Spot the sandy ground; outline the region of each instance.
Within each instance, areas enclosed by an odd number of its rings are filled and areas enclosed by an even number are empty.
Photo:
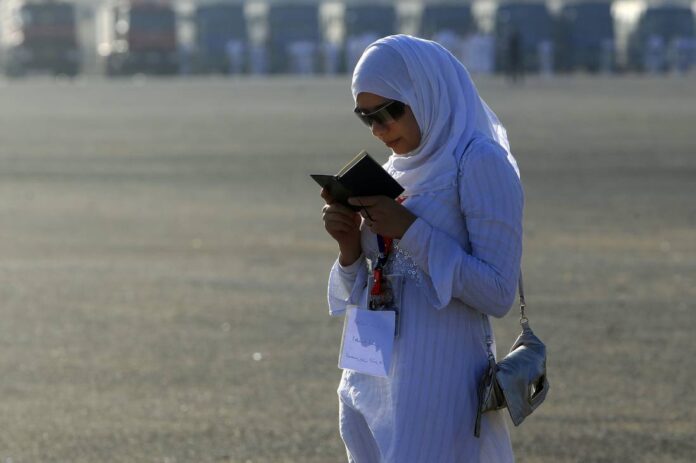
[[[344,453],[337,431],[336,386],[340,373],[336,366],[341,321],[327,316],[324,281],[336,251],[320,225],[321,200],[307,173],[334,171],[363,147],[383,160],[386,152],[352,116],[347,80],[337,80],[191,81],[162,80],[53,82],[42,79],[0,84],[0,452],[0,462],[341,462]],[[524,272],[532,325],[548,346],[551,391],[545,406],[513,433],[518,462],[691,462],[696,459],[696,368],[696,315],[696,78],[582,78],[533,81],[515,89],[496,79],[479,81],[479,89],[507,126],[526,189]],[[501,352],[513,340],[517,330],[514,311],[496,325]]]

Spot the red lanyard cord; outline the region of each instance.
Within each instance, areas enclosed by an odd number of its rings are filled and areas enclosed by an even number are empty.
[[[382,271],[388,259],[388,257],[392,249],[393,242],[393,238],[383,237],[377,234],[377,238],[379,250],[379,255],[373,273],[373,286],[371,291],[371,295],[378,295],[382,293],[382,289],[381,285],[382,279]]]
[[[380,295],[382,292],[382,288],[381,284],[383,275],[382,274],[383,269],[387,262],[390,253],[391,253],[393,245],[393,238],[389,237],[385,237],[379,234],[378,233],[377,238],[379,253],[377,261],[373,271],[373,286],[371,291],[371,295]],[[404,197],[400,197],[395,200],[401,204],[406,198]]]

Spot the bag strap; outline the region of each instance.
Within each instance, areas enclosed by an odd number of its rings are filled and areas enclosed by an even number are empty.
[[[520,304],[520,323],[522,324],[528,322],[528,319],[525,312],[526,305],[523,286],[523,282],[522,273],[520,269],[520,275],[518,285],[518,289]]]
[[[522,273],[520,269],[520,274],[518,284],[518,290],[520,305],[520,324],[523,329],[528,329],[528,323],[529,321],[525,311],[526,307],[523,284]],[[490,328],[490,323],[488,315],[482,312],[481,313],[485,336],[486,334],[486,342],[488,353],[489,361],[495,361],[495,356],[492,350],[493,341]]]
[[[520,305],[520,324],[523,329],[528,329],[528,319],[525,312],[526,306],[523,284],[522,271],[520,268],[520,274],[518,282],[518,290]],[[490,327],[490,323],[487,314],[481,312],[483,320],[484,330],[486,337],[486,343],[488,348],[489,358],[494,360],[494,355],[492,352],[492,346],[493,342]],[[459,180],[461,173],[461,163],[466,152],[474,141],[475,137],[472,137],[469,142],[461,153],[457,160],[458,170],[456,178],[457,192],[457,198],[460,202],[459,193]]]

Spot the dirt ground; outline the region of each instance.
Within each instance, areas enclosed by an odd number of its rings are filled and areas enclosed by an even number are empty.
[[[319,191],[306,174],[334,172],[363,147],[384,160],[386,152],[351,114],[352,104],[346,79],[191,80],[54,81],[35,79],[22,82],[0,82],[0,405],[0,462],[157,462],[326,463],[346,461],[337,430],[336,388],[340,373],[336,366],[341,320],[328,317],[325,299],[326,274],[335,256],[334,244],[321,228]],[[551,389],[547,402],[519,428],[512,431],[518,462],[693,462],[696,458],[696,368],[696,284],[696,77],[683,78],[570,78],[531,80],[515,88],[498,79],[478,79],[480,91],[507,127],[526,190],[524,271],[531,323],[548,348]],[[515,309],[496,326],[501,354],[513,340],[517,330]]]

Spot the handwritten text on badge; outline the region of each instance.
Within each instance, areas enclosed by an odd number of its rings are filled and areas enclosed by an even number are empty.
[[[354,370],[365,374],[384,377],[388,376],[394,340],[395,313],[391,311],[374,311],[352,307],[347,309],[345,318],[343,338],[339,360],[339,368]]]

